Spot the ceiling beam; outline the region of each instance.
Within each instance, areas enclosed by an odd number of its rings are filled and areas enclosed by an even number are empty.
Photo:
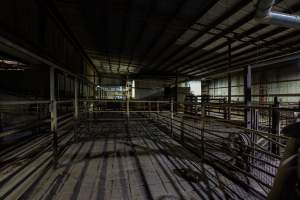
[[[139,45],[140,45],[140,41],[141,41],[144,35],[146,27],[148,24],[148,22],[146,21],[144,21],[142,27],[139,31],[136,41],[136,42],[133,48],[131,48],[130,57],[130,59],[128,65],[128,70],[135,57],[136,52]],[[152,0],[149,7],[148,8],[145,15],[145,19],[146,19],[150,18],[156,8],[157,8],[159,0]]]
[[[168,24],[171,24],[174,19],[178,14],[187,2],[186,0],[180,0],[180,1],[176,6],[176,7],[172,13],[172,14],[168,16],[166,21],[166,25],[162,27],[157,35],[151,40],[150,45],[144,53],[139,60],[140,65],[141,64],[144,63],[145,60],[148,55],[150,55],[150,54],[154,48],[159,42],[164,34],[169,30],[169,28]]]
[[[249,0],[243,0],[245,1],[240,1],[228,10],[227,9],[226,13],[220,16],[206,27],[199,33],[198,33],[190,39],[183,45],[179,48],[178,48],[168,56],[161,62],[159,66],[157,64],[157,69],[163,69],[161,68],[166,65],[164,64],[168,62],[173,58],[177,56],[177,55],[185,49],[189,47],[207,32],[212,29],[218,25],[226,19],[233,15],[238,11],[248,4],[248,3],[252,1]],[[186,54],[183,54],[185,55],[180,57],[182,60]]]
[[[45,11],[48,12],[49,16],[51,17],[61,30],[74,46],[75,47],[77,48],[79,52],[88,63],[95,71],[98,75],[99,73],[99,72],[89,57],[86,53],[78,40],[69,26],[66,22],[64,18],[61,14],[52,0],[37,0],[38,4],[42,6]]]
[[[198,60],[195,59],[196,63],[191,64],[183,69],[184,70],[180,70],[181,72],[186,73],[192,72],[198,70],[200,65],[202,66],[207,64],[206,63],[212,62],[217,63],[217,60],[219,60],[222,58],[227,59],[227,52],[220,53],[216,54],[212,54],[215,52],[219,49],[228,45],[232,42],[228,41],[223,44],[219,45],[211,50],[204,53],[201,56],[199,61],[199,57],[197,57]],[[282,49],[276,48],[274,46],[272,42],[273,47],[269,47],[268,42],[265,42],[261,45],[255,43],[261,41],[261,39],[265,39],[269,37],[277,34],[282,32],[283,31],[288,29],[284,28],[280,28],[278,29],[272,30],[267,32],[263,34],[258,38],[255,38],[232,48],[232,52],[236,51],[243,48],[247,47],[250,45],[254,45],[253,49],[255,50],[261,46],[270,49],[272,49],[271,48],[280,50]],[[214,59],[217,54],[217,58],[212,60],[212,56]],[[232,55],[235,56],[237,55]]]
[[[132,4],[132,0],[127,0],[126,7],[125,11],[123,11],[127,14],[125,18],[123,18],[122,29],[122,31],[120,33],[120,43],[118,57],[119,61],[119,65],[118,72],[120,72],[122,56],[123,51],[124,53],[125,45],[128,33],[128,27],[130,15],[129,15],[131,8]]]
[[[245,47],[249,45],[253,44],[256,46],[262,46],[265,48],[269,48],[273,50],[275,49],[281,51],[281,47],[282,49],[284,47],[279,44],[275,43],[276,42],[270,43],[271,42],[264,40],[283,31],[287,30],[289,29],[284,27],[280,27],[275,29],[261,35],[246,42],[233,48],[233,50],[237,50]],[[204,59],[202,59],[207,57],[203,57],[208,55],[208,56],[219,49],[220,49],[228,45],[228,41],[224,43],[219,45],[195,58],[189,62],[194,64],[192,64],[184,67],[184,65],[187,65],[188,63],[182,63],[183,68],[182,66],[180,70],[180,71],[185,73],[189,72],[193,72],[194,70],[198,68],[199,70],[199,65],[203,65],[203,63],[204,63],[211,60],[211,58]],[[238,38],[239,39],[251,34],[254,33],[253,29],[256,32],[268,26],[269,25],[265,25],[259,24],[258,25],[247,31],[241,34],[237,34],[235,38],[234,39]],[[295,4],[294,8],[295,12],[300,10],[300,3],[296,5]],[[220,55],[219,53],[218,55],[218,59],[226,55],[226,52],[225,52]],[[257,45],[256,42],[261,42],[259,41],[264,41],[264,43],[260,45]],[[287,34],[288,37],[291,34]],[[199,60],[195,63],[194,63],[196,60]],[[293,51],[293,49],[290,50]]]
[[[152,62],[148,64],[148,65],[149,70],[152,69],[159,64],[161,59],[165,54],[176,42],[196,21],[204,15],[205,15],[207,11],[211,9],[213,6],[217,4],[219,0],[208,0],[210,1],[206,1],[206,5],[204,5],[202,10],[198,12],[200,13],[192,19],[191,18],[190,23],[187,23],[186,28],[187,29],[184,29],[176,35],[177,36],[166,45],[157,53],[152,58]],[[153,65],[156,63],[158,63],[157,65]]]
[[[248,53],[245,57],[245,53],[241,53],[240,56],[233,56],[232,61],[232,69],[236,69],[239,67],[241,68],[245,66],[254,64],[258,62],[262,62],[262,61],[267,59],[271,59],[278,56],[282,56],[283,54],[282,52],[276,51],[269,51],[268,49],[260,52],[261,56],[256,56],[257,52],[253,51]],[[196,76],[206,76],[206,74],[218,73],[218,72],[223,70],[224,72],[224,68],[227,67],[227,66],[224,67],[224,64],[220,63],[220,64],[212,66],[211,67],[207,69],[202,71],[194,72],[192,73]],[[300,39],[296,40],[298,41],[293,41],[289,42],[286,44],[287,46],[292,45],[294,45],[300,42]],[[295,47],[295,51],[299,51],[300,47],[298,45],[297,50]],[[287,52],[285,53],[289,53],[291,52]],[[270,43],[272,42],[271,40]]]
[[[217,65],[218,66],[223,65],[225,62],[226,64],[227,58],[225,57],[220,55],[218,59],[212,62],[208,63],[203,67],[191,71],[187,71],[183,74],[193,74],[207,70],[211,68],[213,68]],[[256,46],[249,49],[246,49],[238,53],[234,54],[234,50],[238,50],[241,48],[234,47],[236,48],[232,48],[232,59],[233,61],[240,57],[239,61],[243,61],[242,60],[245,56],[246,55],[250,53],[252,57],[256,55],[254,54],[257,54],[258,46]],[[289,40],[291,37],[292,36],[296,34],[300,34],[300,31],[295,31],[285,35],[283,35],[275,39],[268,42],[261,46],[260,50],[260,54],[264,52],[270,52],[270,50],[268,49],[263,50],[265,51],[261,51],[264,47],[265,46],[271,45],[278,42],[282,42],[286,40]],[[297,50],[293,48],[293,51],[289,50],[291,49],[291,45],[295,44],[293,43],[290,44],[286,45],[282,45],[282,50],[281,48],[279,52],[279,49],[274,48],[273,50],[274,53],[275,51],[274,50],[278,50],[276,52],[291,53],[292,52]],[[286,49],[284,48],[285,46],[286,48]]]

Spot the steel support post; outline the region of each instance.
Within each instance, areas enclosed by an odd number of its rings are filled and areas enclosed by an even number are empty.
[[[174,102],[172,97],[171,102],[170,108],[171,116],[171,124],[170,122],[171,130],[171,134],[173,138],[173,126],[174,112]]]
[[[93,98],[95,98],[96,94],[95,88],[96,84],[96,72],[94,71],[93,79],[93,83],[94,85],[92,87],[93,91],[92,89],[93,93]]]
[[[201,151],[202,155],[202,159],[204,157],[205,145],[204,137],[205,123],[206,111],[206,107],[205,103],[202,103],[201,112],[201,122],[200,126],[201,132],[201,141],[202,145],[201,143],[202,150]]]
[[[52,67],[50,69],[50,104],[51,122],[51,131],[53,138],[53,143],[52,141],[53,147],[53,159],[54,167],[56,167],[58,163],[58,146],[57,127],[57,104],[55,94],[55,69],[56,68]]]
[[[84,86],[83,81],[80,81],[80,97],[83,98],[84,96]]]
[[[149,115],[149,119],[151,116],[151,102],[149,102],[148,105]]]
[[[247,106],[251,106],[251,90],[252,80],[251,71],[251,67],[249,64],[244,70],[244,103],[246,107],[244,113],[244,115],[245,127],[250,129],[252,127],[251,122],[251,109]]]
[[[227,104],[228,102],[227,113],[227,120],[231,120],[231,74],[228,74],[228,99]]]
[[[78,138],[77,131],[77,126],[79,114],[78,111],[79,113],[78,108],[78,80],[76,77],[74,80],[74,138],[76,142]]]
[[[180,129],[181,141],[183,144],[185,142],[184,137],[185,137],[184,134],[184,114],[181,119]]]
[[[157,121],[158,120],[159,114],[159,108],[160,110],[159,106],[159,102],[156,102],[157,111],[156,116]]]
[[[130,106],[129,108],[130,104],[130,91],[128,78],[127,76],[126,83],[126,108],[127,118],[129,121],[130,113]]]
[[[176,74],[175,85],[175,112],[177,112],[177,111],[178,107],[177,109],[178,103],[178,74]]]
[[[74,114],[75,120],[78,120],[78,111],[79,113],[78,108],[78,80],[76,77],[74,80]]]
[[[63,95],[65,98],[67,94],[66,90],[67,92],[66,82],[67,82],[66,78],[67,80],[66,74],[63,74]]]
[[[229,44],[228,45],[228,98],[227,102],[229,106],[227,108],[227,114],[226,119],[229,120],[231,119],[231,75],[229,71],[230,71],[232,62],[232,52],[231,43],[231,39],[228,39]]]
[[[279,135],[280,133],[280,111],[278,109],[280,106],[280,102],[278,101],[278,97],[274,97],[274,103],[272,107],[272,124],[271,133],[275,135]],[[271,143],[271,152],[277,155],[279,154],[279,146],[277,144],[273,143]],[[273,138],[273,140],[277,141],[276,138]]]
[[[129,120],[130,114],[130,102],[129,91],[127,91],[127,96],[126,100],[127,98],[126,105],[126,109],[127,117]]]
[[[41,117],[41,109],[39,108],[39,104],[37,104],[36,110],[38,117],[38,123],[39,125],[37,129],[37,134],[40,134],[40,127],[41,123],[40,125]],[[1,118],[0,120],[1,122]]]
[[[2,118],[3,115],[0,111],[0,132],[4,131],[3,130],[2,120],[3,121],[2,119],[3,117]]]

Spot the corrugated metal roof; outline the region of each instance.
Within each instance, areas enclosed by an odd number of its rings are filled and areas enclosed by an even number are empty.
[[[255,11],[254,1],[250,0],[129,0],[82,1],[76,0],[66,2],[57,0],[57,5],[80,41],[85,48],[100,72],[125,74],[130,73],[151,73],[155,74],[164,73],[176,73],[192,76],[200,74],[204,76],[208,73],[204,71],[211,72],[216,71],[228,64],[228,47],[230,43],[234,57],[232,65],[236,67],[243,67],[243,63],[250,62],[259,50],[258,59],[264,59],[264,55],[276,55],[298,50],[300,38],[299,31],[289,28],[283,28],[273,25],[265,25],[259,24],[253,19]],[[300,13],[300,0],[278,0],[273,10],[290,13]]]

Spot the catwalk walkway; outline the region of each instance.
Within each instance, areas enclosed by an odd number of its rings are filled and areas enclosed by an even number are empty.
[[[60,138],[60,147],[62,151],[57,169],[51,168],[51,135],[43,136],[21,144],[1,153],[0,199],[59,199],[63,200],[70,199],[128,200],[138,200],[151,199],[155,200],[182,199],[190,200],[195,199],[258,199],[255,193],[246,190],[234,183],[210,166],[203,163],[200,158],[169,137],[150,120],[139,120],[131,121],[127,125],[126,121],[110,121],[93,123],[89,130],[85,126],[80,126],[81,134],[77,143],[73,142],[72,133],[67,134]]]

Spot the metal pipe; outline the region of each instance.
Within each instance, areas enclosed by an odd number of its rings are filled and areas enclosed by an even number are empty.
[[[256,9],[257,7],[255,18],[257,21],[268,24],[281,25],[279,26],[290,27],[300,29],[300,16],[277,12],[272,11],[272,8],[275,2],[275,0],[260,0],[257,2]]]

